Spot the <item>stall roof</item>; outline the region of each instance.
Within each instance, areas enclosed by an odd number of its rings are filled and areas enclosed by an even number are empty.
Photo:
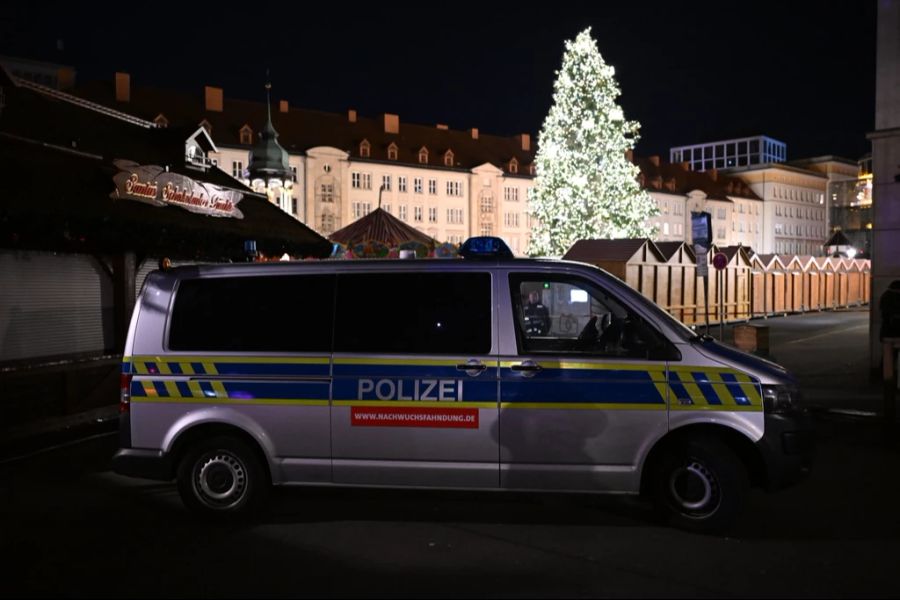
[[[157,128],[141,120],[55,91],[18,81],[0,69],[0,78],[6,89],[6,104],[0,116],[0,246],[90,252],[134,251],[140,254],[211,260],[243,258],[243,241],[256,240],[258,250],[264,254],[327,257],[331,251],[330,242],[217,168],[201,169],[185,163],[186,141],[193,131]],[[112,162],[119,159],[145,165],[158,165],[196,181],[234,190],[244,195],[237,206],[245,218],[213,217],[170,206],[160,207],[134,200],[109,198],[115,187],[112,177],[119,171]]]
[[[435,239],[395,217],[380,207],[343,228],[335,232],[330,236],[331,240],[347,245],[351,245],[371,241],[384,243],[391,247],[395,247],[404,242],[411,241],[419,242],[433,247],[436,243]]]
[[[563,259],[590,263],[603,262],[624,262],[630,259],[646,245],[650,252],[663,262],[667,260],[663,254],[651,240],[644,238],[640,239],[600,239],[580,240],[575,243],[563,257]]]
[[[133,200],[111,198],[110,193],[114,188],[112,177],[118,171],[112,164],[94,157],[77,154],[6,137],[0,145],[0,244],[4,247],[103,253],[133,251],[141,255],[204,260],[242,259],[244,240],[255,240],[259,251],[268,255],[282,255],[328,257],[332,244],[258,195],[246,195],[237,206],[245,217],[241,219],[206,216],[172,206],[159,207]]]

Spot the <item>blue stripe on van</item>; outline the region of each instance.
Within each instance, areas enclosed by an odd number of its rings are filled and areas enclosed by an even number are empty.
[[[731,373],[722,373],[721,376],[733,398],[738,405],[747,406],[752,404],[751,400],[747,396],[738,381],[736,376]]]
[[[675,394],[675,398],[679,404],[689,405],[694,403],[690,395],[684,386],[677,372],[671,371],[669,373],[669,386]]]
[[[714,388],[713,384],[705,373],[701,372],[692,372],[691,374],[705,398],[710,405],[721,405],[722,403]]]

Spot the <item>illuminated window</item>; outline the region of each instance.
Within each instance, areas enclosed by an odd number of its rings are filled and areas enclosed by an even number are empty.
[[[240,130],[239,134],[240,136],[240,143],[245,145],[249,145],[253,143],[253,133],[252,128],[245,124]]]

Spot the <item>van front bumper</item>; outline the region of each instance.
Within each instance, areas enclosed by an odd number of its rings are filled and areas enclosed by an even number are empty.
[[[816,452],[816,436],[814,422],[810,414],[805,412],[765,414],[765,434],[757,443],[766,468],[766,487],[770,490],[782,489],[800,481],[810,473]]]
[[[165,481],[174,479],[174,467],[170,457],[161,451],[125,448],[117,450],[112,460],[113,471],[119,474],[134,477]]]

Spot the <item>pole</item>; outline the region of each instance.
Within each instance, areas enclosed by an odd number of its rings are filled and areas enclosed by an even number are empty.
[[[710,326],[709,321],[709,302],[708,293],[709,289],[708,280],[708,275],[703,278],[704,282],[705,315],[706,331],[706,335],[709,335],[709,330]]]
[[[720,331],[720,342],[724,342],[724,322],[725,318],[724,313],[724,269],[717,269],[719,280],[718,290],[719,294],[719,309]]]

